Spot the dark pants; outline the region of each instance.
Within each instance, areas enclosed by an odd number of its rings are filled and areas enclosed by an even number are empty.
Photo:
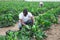
[[[28,22],[24,22],[26,25],[33,26],[33,21],[31,20],[26,21]],[[20,24],[19,25],[19,29],[22,29],[22,26],[24,25]]]

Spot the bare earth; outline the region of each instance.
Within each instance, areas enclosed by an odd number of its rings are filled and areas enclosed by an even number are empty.
[[[9,30],[16,31],[20,30],[18,28],[18,23],[16,23],[15,26],[8,27],[2,28],[0,28],[0,35],[6,35],[6,32]]]
[[[44,40],[60,40],[60,16],[59,19],[59,24],[56,24],[52,25],[50,29],[46,31],[46,35],[49,36]],[[8,27],[4,28],[0,28],[0,35],[6,35],[5,32],[9,30],[11,30],[15,31],[19,30],[18,27],[18,23],[16,23],[15,26]]]

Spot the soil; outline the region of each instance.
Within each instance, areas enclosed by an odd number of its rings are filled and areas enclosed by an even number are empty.
[[[59,17],[58,23],[59,22],[58,24],[53,24],[50,29],[46,31],[47,38],[43,40],[60,40],[60,16]],[[19,30],[18,27],[18,23],[16,23],[15,26],[8,27],[4,28],[0,28],[0,35],[6,35],[6,32],[9,30],[18,31]]]
[[[6,27],[4,28],[0,28],[0,35],[6,35],[6,32],[9,30],[16,31],[20,30],[18,28],[18,23],[16,23],[15,26]]]

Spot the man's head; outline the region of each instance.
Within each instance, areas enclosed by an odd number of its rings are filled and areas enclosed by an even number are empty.
[[[24,9],[23,12],[23,13],[25,17],[28,13],[27,9]]]

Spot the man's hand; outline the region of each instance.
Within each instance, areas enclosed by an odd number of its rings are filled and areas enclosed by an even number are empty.
[[[25,26],[26,25],[23,21],[22,19],[18,20],[22,23],[21,24]]]
[[[33,21],[33,25],[35,21],[34,19],[34,16],[32,16],[31,19]]]

